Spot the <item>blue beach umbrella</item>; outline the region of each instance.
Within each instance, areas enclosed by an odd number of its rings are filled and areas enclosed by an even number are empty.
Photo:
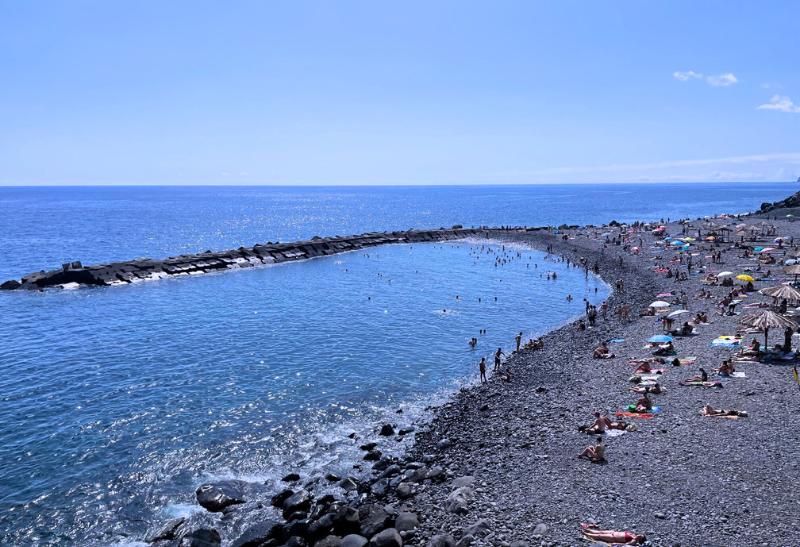
[[[668,335],[654,335],[648,339],[649,344],[650,343],[666,343],[671,342],[673,341],[673,337]]]

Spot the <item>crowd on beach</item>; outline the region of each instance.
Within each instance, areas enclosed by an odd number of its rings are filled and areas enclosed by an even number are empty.
[[[643,342],[642,354],[629,356],[627,364],[633,372],[620,382],[621,391],[636,394],[635,400],[611,414],[595,411],[590,422],[579,426],[580,433],[595,436],[594,441],[577,454],[577,458],[596,464],[606,464],[608,454],[604,437],[634,433],[665,410],[655,399],[670,399],[663,381],[669,370],[699,366],[696,357],[682,353],[703,331],[713,330],[713,317],[741,317],[740,325],[732,335],[717,331],[710,345],[730,350],[731,354],[713,367],[703,363],[692,376],[675,381],[675,388],[721,389],[729,379],[746,377],[739,367],[761,363],[796,364],[797,358],[792,339],[799,332],[793,307],[800,304],[800,291],[794,283],[800,271],[800,250],[794,245],[794,236],[782,237],[771,223],[750,224],[739,221],[734,228],[728,228],[738,219],[722,218],[711,221],[647,224],[616,227],[601,235],[593,231],[588,237],[601,240],[603,249],[636,255],[649,254],[653,272],[678,286],[653,295],[654,301],[638,313],[639,321],[652,320],[662,331]],[[607,301],[595,306],[585,299],[585,316],[574,323],[579,331],[591,330],[614,314],[623,324],[634,321],[628,304],[621,304],[612,314]],[[613,544],[647,544],[645,535],[627,530],[605,530],[594,523],[583,523],[580,532],[586,539]],[[696,411],[703,417],[735,420],[749,417],[748,410],[719,408],[707,401]],[[602,339],[591,355],[600,362],[620,360],[610,346],[625,340]],[[522,332],[515,336],[515,352],[544,348],[541,338],[521,345]],[[501,368],[502,349],[494,353],[494,370],[502,380],[509,381],[511,372]],[[691,279],[701,279],[702,287],[693,296],[679,286]],[[581,257],[576,266],[599,274],[599,266]],[[767,338],[771,330],[783,333],[782,341],[770,347]],[[483,358],[479,366],[482,381],[486,382],[486,364]],[[624,290],[623,280],[614,283],[616,291]],[[726,263],[741,273],[721,270]],[[736,308],[746,301],[744,313]],[[576,235],[563,234],[564,241]],[[794,367],[794,381],[800,380]]]

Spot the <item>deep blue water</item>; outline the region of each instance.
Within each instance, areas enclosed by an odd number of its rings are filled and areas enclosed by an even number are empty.
[[[104,289],[0,294],[0,536],[0,544],[104,544],[142,536],[148,521],[194,512],[193,488],[208,478],[235,477],[274,485],[289,467],[310,477],[323,468],[347,474],[357,451],[346,435],[353,430],[364,435],[385,419],[403,425],[424,416],[424,407],[475,378],[477,361],[498,346],[509,347],[517,330],[533,337],[582,312],[582,296],[599,302],[608,291],[598,280],[528,249],[465,243],[391,246],[298,263]],[[140,256],[159,257],[207,249],[222,249],[261,242],[376,230],[465,225],[592,223],[744,211],[791,193],[793,184],[684,185],[427,188],[124,188],[0,189],[0,280],[76,259],[89,263]],[[474,351],[465,343],[483,327],[489,330]],[[559,271],[557,282],[541,277],[549,270]]]

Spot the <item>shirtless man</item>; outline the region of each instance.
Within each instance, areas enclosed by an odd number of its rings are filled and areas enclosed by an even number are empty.
[[[498,371],[500,368],[501,360],[501,356],[505,356],[505,355],[501,348],[498,348],[494,355],[494,371]]]
[[[747,417],[748,413],[745,411],[729,410],[719,409],[715,409],[707,404],[702,407],[701,412],[702,415],[707,416],[723,417],[728,416],[743,417]]]
[[[596,542],[602,542],[611,544],[634,545],[638,545],[643,544],[646,540],[646,536],[629,531],[624,531],[620,532],[611,530],[601,530],[597,525],[591,524],[581,524],[582,532],[585,537]]]
[[[601,415],[600,412],[594,412],[595,419],[591,425],[584,429],[584,432],[591,434],[599,434],[604,432],[611,427],[612,423],[610,419],[606,416]]]
[[[596,359],[610,359],[616,356],[612,353],[611,353],[606,342],[604,341],[593,351],[593,357]]]
[[[593,463],[605,462],[605,447],[602,441],[602,436],[598,436],[596,443],[585,448],[578,456],[579,459],[587,459]]]
[[[523,333],[519,332],[516,336],[515,338],[516,344],[516,352],[520,352],[521,342]]]
[[[486,361],[485,357],[482,357],[480,363],[479,362],[480,376],[481,382],[485,382],[487,381],[486,374]]]
[[[735,370],[733,364],[728,360],[724,360],[720,366],[717,371],[720,376],[731,376]]]

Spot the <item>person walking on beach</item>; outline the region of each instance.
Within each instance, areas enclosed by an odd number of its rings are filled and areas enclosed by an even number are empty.
[[[515,339],[516,345],[516,350],[514,351],[519,352],[520,350],[522,337],[523,333],[521,331],[516,335]]]
[[[498,371],[500,367],[501,361],[501,356],[505,355],[501,348],[498,348],[494,355],[494,371]]]
[[[486,373],[486,361],[485,357],[482,357],[480,363],[479,362],[480,378],[482,383],[487,382]]]

